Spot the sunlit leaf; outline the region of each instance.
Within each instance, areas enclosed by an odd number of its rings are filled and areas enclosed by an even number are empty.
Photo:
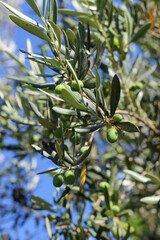
[[[159,186],[160,186],[160,179],[156,176],[149,173],[146,173],[145,176],[146,177],[148,178],[153,182]]]
[[[51,224],[50,220],[48,216],[45,217],[46,226],[49,237],[50,240],[53,240],[52,233]]]
[[[21,18],[16,17],[12,15],[9,15],[10,18],[14,23],[28,32],[40,38],[49,42],[51,42],[51,39],[40,29],[42,28],[40,28],[36,25],[34,25],[31,23],[21,19]]]
[[[125,173],[133,178],[134,180],[144,183],[150,182],[150,179],[144,176],[143,176],[140,174],[136,172],[129,170],[124,170]]]
[[[15,15],[23,20],[28,22],[36,26],[37,26],[43,30],[44,28],[44,27],[32,19],[22,13],[6,3],[2,1],[0,1],[0,3],[1,3],[11,12]]]
[[[33,0],[26,0],[26,1],[34,11],[41,19],[41,14],[35,1]]]
[[[51,25],[55,33],[56,37],[58,41],[59,47],[59,51],[61,48],[61,30],[58,25],[53,22],[54,21],[49,20],[49,22]]]
[[[160,201],[160,196],[151,196],[142,198],[141,199],[140,201],[144,203],[154,205],[154,204],[158,204]]]

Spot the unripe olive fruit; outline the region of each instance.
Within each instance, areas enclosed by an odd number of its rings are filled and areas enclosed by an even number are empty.
[[[88,150],[89,146],[84,146],[80,148],[80,154],[82,154],[86,151]]]
[[[64,216],[64,217],[67,221],[70,217],[69,213],[65,213]]]
[[[118,205],[114,205],[110,207],[112,208],[111,209],[115,214],[120,212],[120,207]]]
[[[111,128],[107,130],[107,138],[110,143],[113,143],[117,141],[118,137],[118,133],[116,129],[112,128]]]
[[[71,86],[72,90],[79,91],[80,90],[79,87],[80,85],[81,89],[84,85],[82,81],[80,80],[78,80],[79,85],[78,86],[77,81],[72,81],[72,82]]]
[[[121,114],[115,114],[113,117],[114,122],[120,122],[123,118]]]
[[[61,136],[62,134],[62,129],[63,128],[59,127],[55,130],[54,135],[55,137],[59,138],[63,137]]]
[[[113,42],[115,46],[119,46],[119,39],[116,37],[114,37]]]
[[[74,183],[75,179],[75,175],[73,171],[69,170],[65,172],[64,179],[65,183],[71,185]]]
[[[59,187],[63,184],[64,180],[63,175],[61,174],[56,174],[53,179],[53,184],[55,187]]]
[[[139,83],[136,83],[135,87],[136,85],[136,89],[140,89],[144,86],[143,85],[140,81]]]
[[[104,191],[106,187],[108,190],[110,186],[108,182],[102,181],[99,185],[100,189],[103,191]]]
[[[140,82],[138,82],[138,83],[130,85],[129,88],[130,91],[134,91],[142,88],[143,86],[144,85]]]
[[[72,133],[70,137],[70,141],[73,143],[79,144],[78,143],[80,142],[81,136],[79,133]]]
[[[63,83],[58,85],[57,85],[54,91],[56,94],[61,94],[63,88],[64,90],[65,87]]]

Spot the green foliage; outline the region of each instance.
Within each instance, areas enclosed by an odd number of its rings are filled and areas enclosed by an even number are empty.
[[[75,6],[78,10],[58,9],[57,1],[43,1],[43,7],[42,11],[37,8],[36,1],[26,1],[35,13],[40,17],[43,24],[38,23],[2,1],[1,3],[13,14],[9,17],[14,23],[28,32],[45,41],[44,45],[40,47],[39,54],[35,54],[30,41],[27,41],[27,51],[21,50],[29,59],[31,70],[19,58],[9,51],[5,50],[6,54],[17,63],[17,76],[7,75],[8,81],[6,85],[0,85],[0,117],[2,130],[0,144],[2,149],[8,148],[4,140],[9,136],[18,141],[16,156],[19,162],[27,156],[32,156],[37,153],[42,155],[44,161],[48,158],[55,166],[51,169],[39,172],[53,177],[54,193],[54,206],[39,197],[31,196],[32,204],[24,207],[34,210],[42,210],[42,219],[46,219],[46,226],[50,239],[88,239],[92,236],[96,239],[109,239],[109,234],[113,234],[116,239],[147,239],[154,236],[159,240],[159,232],[156,224],[159,220],[158,210],[160,181],[159,156],[160,152],[159,139],[160,135],[158,110],[160,101],[159,88],[160,75],[159,58],[159,48],[160,38],[157,31],[160,17],[155,14],[154,23],[148,1],[141,1],[134,4],[129,1],[123,1],[123,8],[118,7],[111,1],[93,1],[77,0]],[[93,207],[87,213],[87,217],[84,213],[87,202]],[[142,55],[135,49],[137,45],[141,48]],[[158,3],[152,3],[158,12]],[[60,24],[58,15],[61,14],[62,21]],[[146,236],[143,232],[150,226]],[[52,191],[53,186],[46,186]],[[45,18],[48,10],[49,17]],[[72,223],[73,216],[76,220]]]

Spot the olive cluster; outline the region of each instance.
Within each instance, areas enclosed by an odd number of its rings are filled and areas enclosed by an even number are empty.
[[[79,88],[83,88],[84,85],[82,81],[80,80],[78,80],[78,82],[74,80],[75,81],[72,81],[71,85],[71,89],[74,91],[78,91],[81,89]],[[58,85],[57,85],[54,92],[57,94],[61,94],[63,89],[65,89],[65,85],[62,83]]]
[[[118,133],[116,129],[117,128],[112,127],[108,129],[107,132],[107,140],[111,143],[113,143],[117,141],[118,137]],[[113,121],[116,123],[121,121],[122,119],[122,115],[120,114],[115,114],[113,117]]]
[[[68,185],[70,185],[74,184],[75,180],[75,175],[73,171],[69,170],[68,170],[64,173],[64,177],[63,174],[59,173],[54,176],[53,181],[53,185],[56,187],[61,187],[64,182]]]

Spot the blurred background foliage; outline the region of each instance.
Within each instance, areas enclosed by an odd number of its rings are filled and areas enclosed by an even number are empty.
[[[48,42],[41,42],[35,51],[30,40],[26,40],[26,49],[21,49],[19,55],[15,54],[16,45],[9,34],[14,25],[8,22],[4,6],[1,6],[0,10],[3,15],[0,25],[3,35],[0,46],[2,74],[5,68],[5,76],[1,74],[0,91],[0,162],[1,210],[0,215],[2,223],[0,239],[22,239],[17,233],[19,226],[23,227],[31,219],[35,222],[34,235],[27,231],[23,239],[35,238],[39,235],[37,230],[40,225],[45,232],[44,220],[50,239],[149,239],[160,239],[160,213],[159,209],[160,193],[160,162],[160,51],[160,6],[159,1],[131,1],[125,0],[121,2],[105,0],[78,0],[70,2],[62,0],[58,2],[58,28],[56,28],[56,4],[52,7],[56,1],[45,1],[36,1],[44,20],[40,22],[46,30],[45,19],[53,20],[52,27],[56,33],[53,37],[56,41]],[[121,84],[121,95],[116,112],[122,114],[124,120],[136,125],[141,131],[136,133],[120,131],[118,141],[112,144],[107,141],[107,131],[108,125],[87,135],[67,132],[73,122],[85,128],[94,122],[94,126],[99,123],[96,117],[86,115],[85,118],[80,110],[73,114],[76,107],[70,103],[63,102],[61,96],[55,94],[54,88],[62,81],[66,81],[75,75],[83,81],[85,88],[92,92],[96,97],[96,114],[100,114],[97,109],[98,94],[93,91],[97,88],[95,77],[95,65],[99,71],[105,104],[100,106],[107,116],[112,92],[112,79],[117,73]],[[46,186],[53,193],[52,202],[34,195],[39,179],[43,175],[36,175],[37,172],[45,173],[51,180],[57,172],[63,173],[69,168],[75,170],[76,179],[74,185],[68,186],[64,184],[59,188],[55,188],[51,184]],[[57,160],[57,151],[59,160],[62,156],[61,147],[64,155],[64,145],[70,161],[79,159],[81,146],[90,147],[86,158],[79,164]],[[22,1],[5,1],[19,11]],[[47,158],[51,160],[51,170],[44,167],[40,169],[39,164],[47,162]],[[108,187],[101,189],[99,184],[104,181],[109,183]],[[82,52],[83,59],[76,59],[77,49]],[[64,114],[63,109],[68,109],[71,115]],[[61,127],[60,135],[57,135],[56,129]],[[9,229],[15,229],[14,234],[9,234]],[[12,224],[6,227],[9,218]],[[58,36],[59,29],[65,31]],[[70,134],[76,134],[71,139]],[[54,110],[58,106],[61,110]],[[25,1],[32,4],[34,1]],[[85,95],[89,94],[86,89]]]

